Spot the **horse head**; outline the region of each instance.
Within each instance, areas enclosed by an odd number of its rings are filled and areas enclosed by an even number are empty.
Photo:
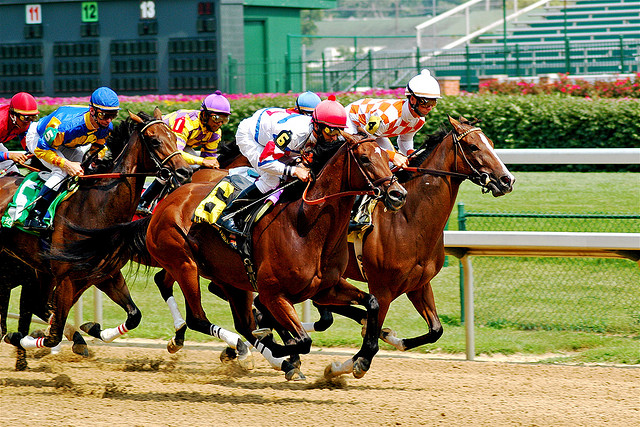
[[[366,138],[356,135],[351,135],[344,133],[348,151],[362,173],[358,175],[363,178],[365,182],[358,184],[362,187],[367,187],[373,190],[375,197],[382,200],[386,208],[395,211],[399,210],[405,204],[407,192],[404,187],[398,183],[397,179],[390,170],[388,155],[385,150],[381,149],[374,138]],[[352,187],[357,187],[353,183]]]
[[[181,152],[177,147],[177,137],[171,130],[168,125],[163,122],[160,110],[156,107],[154,110],[154,117],[147,119],[133,113],[129,112],[130,119],[137,124],[139,135],[148,156],[144,156],[143,165],[148,170],[156,170],[159,178],[166,181],[173,180],[175,185],[183,184],[191,180],[192,170],[182,157]]]
[[[453,128],[452,136],[454,145],[455,157],[455,167],[457,172],[469,175],[469,179],[476,184],[481,186],[485,192],[491,192],[494,197],[502,196],[512,191],[515,179],[495,152],[493,141],[486,136],[481,129],[463,117],[458,121],[449,116],[449,121]]]

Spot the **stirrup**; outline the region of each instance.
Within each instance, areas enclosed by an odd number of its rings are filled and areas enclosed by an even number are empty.
[[[36,218],[27,218],[23,224],[23,228],[31,230],[37,230],[41,231],[46,230],[50,227],[44,222],[44,220],[38,217],[34,217]]]

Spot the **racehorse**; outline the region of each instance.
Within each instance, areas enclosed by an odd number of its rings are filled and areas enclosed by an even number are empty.
[[[5,340],[20,348],[54,347],[60,342],[68,313],[71,307],[85,290],[93,284],[127,312],[127,320],[116,328],[102,330],[99,324],[91,323],[88,328],[83,325],[83,330],[93,336],[109,342],[137,326],[141,318],[141,314],[133,301],[119,268],[105,274],[101,281],[91,282],[86,275],[73,270],[69,264],[49,258],[47,254],[80,237],[75,230],[79,228],[102,228],[112,224],[130,220],[138,203],[145,177],[149,175],[160,174],[164,179],[184,182],[190,179],[191,171],[176,147],[176,136],[161,119],[161,112],[156,107],[153,118],[141,112],[138,116],[129,112],[129,118],[115,128],[109,139],[108,145],[125,145],[118,157],[113,160],[113,167],[110,174],[87,175],[80,180],[77,191],[57,207],[53,230],[50,234],[40,237],[25,233],[15,228],[1,230],[1,250],[27,263],[35,270],[50,275],[52,280],[46,290],[46,297],[41,296],[41,300],[52,304],[49,332],[41,339],[25,338],[21,332],[7,334]],[[0,212],[5,210],[21,180],[14,178],[1,178],[0,183]]]
[[[309,353],[312,340],[304,330],[292,304],[311,299],[319,304],[347,305],[355,303],[364,306],[369,314],[366,334],[360,351],[347,362],[356,378],[365,375],[378,348],[377,334],[377,305],[375,298],[359,290],[341,277],[348,260],[346,236],[349,219],[355,195],[376,192],[388,209],[395,211],[404,204],[405,190],[392,177],[386,152],[370,139],[359,139],[345,134],[346,141],[328,161],[321,162],[318,152],[313,155],[314,165],[327,163],[307,187],[301,200],[297,191],[285,190],[280,201],[255,226],[252,233],[254,284],[250,281],[241,257],[223,241],[218,230],[206,224],[192,224],[191,218],[197,206],[214,187],[216,183],[193,183],[182,186],[169,195],[158,207],[151,218],[91,233],[91,238],[68,251],[94,265],[100,262],[120,262],[122,255],[131,256],[131,252],[144,257],[146,250],[171,278],[178,282],[187,302],[187,324],[189,328],[220,337],[233,347],[235,343],[228,338],[231,333],[211,323],[204,312],[200,298],[199,275],[212,280],[219,288],[231,305],[236,330],[251,344],[264,354],[274,368],[283,370],[287,379],[295,378],[296,371],[284,360],[285,356]],[[276,343],[271,335],[256,338],[252,333],[255,328],[252,306],[254,290],[258,293],[257,301],[285,328],[294,336],[283,345]],[[146,247],[139,247],[141,233],[146,234]]]
[[[380,338],[400,350],[406,350],[437,341],[444,332],[437,314],[431,281],[443,267],[445,256],[443,236],[444,229],[454,205],[461,183],[467,179],[482,187],[483,192],[491,192],[494,197],[502,196],[512,191],[515,179],[494,151],[494,143],[474,124],[463,118],[459,121],[448,117],[453,130],[448,132],[444,128],[429,137],[411,157],[410,167],[398,173],[400,181],[406,188],[408,193],[406,203],[396,215],[385,214],[383,206],[377,205],[372,216],[373,226],[364,236],[349,247],[349,263],[344,277],[368,283],[369,292],[376,297],[379,303],[378,326],[382,327],[391,302],[404,293],[428,325],[428,332],[415,338],[399,339],[393,330],[386,328],[381,331]],[[368,314],[354,307],[326,307],[320,307],[321,319],[313,325],[306,325],[308,330],[325,330],[333,321],[329,310],[342,314],[362,324]],[[359,253],[362,257],[361,269],[358,260]]]

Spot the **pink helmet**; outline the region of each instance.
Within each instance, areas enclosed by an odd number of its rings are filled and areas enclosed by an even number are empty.
[[[346,128],[347,115],[345,109],[336,99],[334,95],[330,95],[327,100],[320,102],[315,109],[312,116],[314,122],[331,127],[340,128]]]
[[[31,94],[24,92],[19,92],[12,97],[10,103],[10,111],[18,114],[27,115],[35,115],[39,114],[37,103],[35,99]]]
[[[203,101],[201,106],[201,110],[204,111],[216,113],[220,113],[230,115],[231,113],[231,109],[229,101],[223,96],[221,90],[217,90],[212,94],[207,96]]]

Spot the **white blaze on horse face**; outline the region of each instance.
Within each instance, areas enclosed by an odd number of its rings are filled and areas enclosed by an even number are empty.
[[[489,141],[485,134],[481,132],[478,132],[480,138],[483,143],[487,148],[494,156],[496,158],[497,158],[502,168],[504,173],[512,180],[513,180],[513,176],[508,170],[506,166],[499,157],[496,152],[494,148],[489,142]]]
[[[376,153],[381,156],[382,155],[382,151],[380,147],[378,145],[375,149],[375,153]]]

